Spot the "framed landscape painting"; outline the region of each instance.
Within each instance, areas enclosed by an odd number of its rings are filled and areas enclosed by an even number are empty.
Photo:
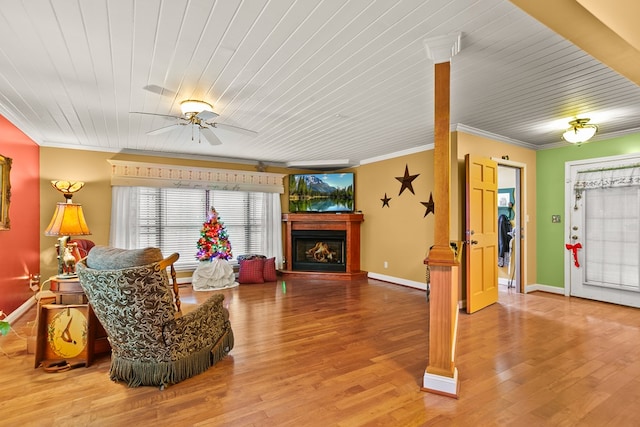
[[[4,156],[0,155],[0,226],[0,230],[7,230],[10,228],[9,211],[10,198],[11,194],[10,175],[11,165],[12,159]]]

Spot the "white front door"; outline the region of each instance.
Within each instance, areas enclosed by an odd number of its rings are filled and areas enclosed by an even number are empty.
[[[566,171],[568,175],[566,190],[568,221],[565,233],[566,268],[569,273],[570,295],[640,308],[640,186],[613,186],[609,184],[611,174],[619,174],[626,166],[639,163],[640,158],[615,157],[568,163]],[[587,173],[594,177],[592,183],[601,178],[605,186],[593,185],[583,190],[574,189],[576,181],[585,177]]]

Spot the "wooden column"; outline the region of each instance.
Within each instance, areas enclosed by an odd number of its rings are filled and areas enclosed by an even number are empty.
[[[428,262],[430,269],[430,318],[429,341],[429,360],[423,379],[423,390],[439,394],[457,398],[459,390],[458,372],[455,363],[455,354],[458,308],[457,309],[459,284],[458,279],[459,265],[454,252],[450,247],[451,159],[450,126],[450,57],[459,44],[460,39],[458,35],[455,48],[451,49],[451,38],[447,37],[425,42],[429,56],[435,60],[434,105],[435,114],[434,127],[434,191],[435,215],[434,245],[429,253]],[[446,61],[432,56],[442,56],[443,51],[448,54]],[[436,51],[429,48],[436,44]]]
[[[434,132],[434,193],[435,215],[434,246],[430,252],[430,260],[440,263],[453,264],[455,257],[450,245],[450,205],[451,197],[450,192],[451,173],[450,169],[451,161],[450,132],[450,62],[435,64],[435,85],[434,92],[435,109]]]

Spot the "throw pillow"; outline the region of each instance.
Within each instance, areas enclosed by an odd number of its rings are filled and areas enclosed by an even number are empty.
[[[263,278],[265,282],[272,282],[277,281],[277,277],[275,263],[275,257],[264,260]]]
[[[246,259],[240,262],[238,282],[242,284],[257,283],[264,283],[263,273],[264,265],[264,259]]]

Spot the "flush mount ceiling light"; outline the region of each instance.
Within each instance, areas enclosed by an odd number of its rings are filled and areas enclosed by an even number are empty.
[[[580,119],[576,119],[569,122],[570,127],[563,133],[563,139],[568,142],[573,144],[586,142],[594,136],[598,129],[597,125],[590,124],[586,124],[591,120],[588,118],[584,118]]]

